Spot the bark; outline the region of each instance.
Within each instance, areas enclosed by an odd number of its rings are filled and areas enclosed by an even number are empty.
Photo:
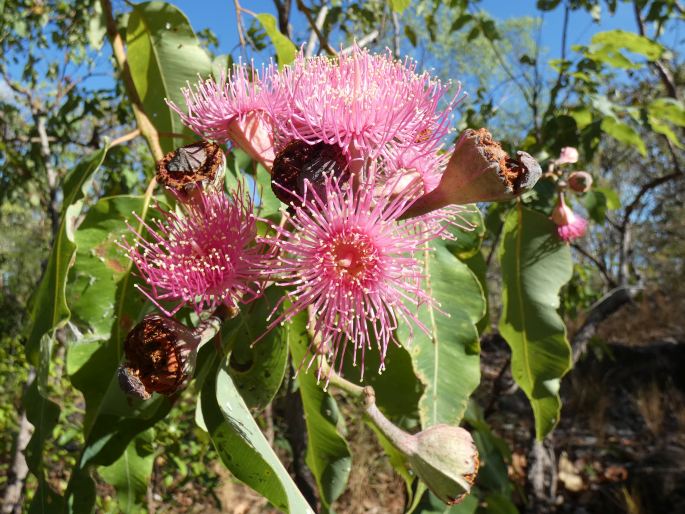
[[[528,499],[527,512],[537,514],[544,514],[554,512],[557,489],[557,467],[552,436],[548,436],[544,441],[533,440],[528,457],[527,485]]]
[[[27,420],[25,409],[22,409],[20,416],[19,429],[15,444],[14,453],[11,466],[8,473],[8,480],[3,499],[2,506],[2,514],[19,514],[22,510],[22,499],[26,480],[29,470],[24,453],[33,433],[34,428]],[[27,384],[32,383],[35,378],[35,370],[31,368],[28,375]]]

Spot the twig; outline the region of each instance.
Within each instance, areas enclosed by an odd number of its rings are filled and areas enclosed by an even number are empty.
[[[653,60],[649,63],[656,72],[667,91],[669,96],[677,100],[677,90],[673,76],[660,59]],[[640,35],[647,38],[644,22],[641,13],[641,8],[638,1],[634,0],[633,4],[636,21]]]
[[[304,54],[306,58],[313,56],[316,43],[318,39],[316,31],[312,30],[305,49]],[[320,30],[322,29],[324,22],[329,10],[328,6],[324,5],[320,10],[318,14],[315,22],[315,26]]]
[[[595,257],[577,243],[573,243],[571,246],[577,251],[592,262],[597,267],[600,272],[604,277],[610,287],[616,287],[617,285],[616,281],[612,278],[607,269],[604,263]]]
[[[344,55],[352,52],[355,47],[360,48],[364,47],[378,38],[380,34],[378,30],[375,30],[358,40],[354,44],[343,49],[340,54]]]
[[[638,287],[621,286],[612,290],[592,306],[590,308],[583,324],[580,329],[576,332],[572,339],[572,360],[574,365],[586,351],[588,343],[595,334],[600,323],[602,322],[624,305],[632,301],[642,289]]]
[[[392,13],[393,37],[393,54],[398,60],[401,56],[401,52],[400,45],[401,41],[400,32],[400,27],[399,16],[397,12],[393,10]]]
[[[329,43],[327,38],[322,32],[317,24],[317,21],[315,21],[309,8],[305,6],[302,0],[296,0],[297,7],[305,16],[312,30],[316,35],[322,48],[330,55],[337,55],[337,52],[333,49]]]
[[[140,129],[137,128],[130,132],[119,137],[114,139],[110,144],[110,148],[127,142],[141,135]]]
[[[244,28],[242,22],[242,8],[238,0],[234,0],[234,6],[236,13],[236,22],[237,26],[240,45],[245,52],[246,46],[246,42],[244,34]]]

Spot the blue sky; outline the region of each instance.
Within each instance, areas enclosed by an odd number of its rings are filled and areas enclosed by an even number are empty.
[[[193,27],[197,30],[207,27],[213,30],[220,40],[220,53],[229,53],[238,43],[233,3],[225,0],[176,0],[172,2],[187,15]],[[613,16],[603,9],[601,24],[594,23],[590,14],[583,10],[572,12],[569,25],[568,44],[587,43],[593,34],[600,31],[621,28],[628,30],[635,30],[635,22],[631,5],[619,1],[617,13]],[[479,7],[495,18],[501,20],[513,17],[528,16],[536,16],[541,13],[535,8],[536,0],[483,0]],[[553,57],[558,57],[560,53],[560,39],[563,16],[563,9],[558,9],[543,14],[542,43],[548,48]],[[257,13],[270,12],[275,14],[272,0],[243,0],[242,5]],[[306,29],[305,20],[301,15],[292,20],[296,34],[304,34]]]

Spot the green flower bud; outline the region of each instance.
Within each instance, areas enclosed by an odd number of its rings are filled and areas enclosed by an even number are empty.
[[[451,505],[461,502],[470,491],[474,483],[479,467],[478,452],[470,433],[461,427],[440,424],[428,428],[418,433],[414,437],[416,441],[416,450],[408,456],[408,461],[418,477],[422,479],[433,493],[444,502]]]
[[[478,451],[469,432],[462,428],[443,424],[433,426],[413,435],[403,431],[388,420],[376,407],[373,389],[365,388],[366,412],[378,428],[399,451],[403,453],[407,462],[432,493],[444,502],[451,505],[461,502],[470,492],[478,471],[479,463]]]

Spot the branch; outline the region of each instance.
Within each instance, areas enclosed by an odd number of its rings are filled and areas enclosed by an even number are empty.
[[[140,129],[136,129],[115,139],[110,143],[110,148],[127,142],[137,137],[141,134]]]
[[[333,49],[329,43],[327,38],[322,32],[313,17],[310,9],[306,6],[304,4],[302,0],[296,0],[297,6],[300,11],[304,14],[312,30],[316,35],[322,48],[330,55],[337,55],[337,52]]]
[[[658,177],[643,185],[638,192],[631,203],[626,207],[621,225],[624,230],[627,225],[631,214],[638,206],[643,197],[651,190],[669,181],[681,178],[685,175],[681,169],[675,169],[677,170],[669,174]]]
[[[353,51],[355,47],[359,48],[363,48],[363,47],[377,39],[380,34],[378,30],[375,30],[358,40],[355,44],[345,48],[340,52],[343,55],[347,54]]]
[[[607,269],[604,263],[595,257],[577,243],[573,243],[571,246],[589,260],[594,263],[604,277],[610,287],[616,287],[616,281],[612,278]]]
[[[47,206],[51,222],[52,239],[54,239],[59,231],[60,221],[60,214],[59,203],[57,198],[58,188],[58,178],[57,173],[51,162],[51,153],[46,126],[46,118],[43,114],[34,116],[40,141],[40,153],[46,170],[49,198]]]
[[[397,12],[393,10],[392,14],[393,34],[393,54],[398,60],[401,56],[401,51],[400,46],[401,42],[400,29],[399,16]]]
[[[312,30],[309,37],[307,44],[305,48],[304,55],[307,58],[312,57],[314,52],[316,42],[318,38],[315,30]],[[322,27],[329,10],[328,6],[324,5],[319,12],[315,21],[315,25],[320,31]]]
[[[632,301],[642,289],[634,286],[622,286],[612,290],[608,293],[591,307],[581,328],[577,331],[572,340],[572,360],[574,365],[586,351],[588,343],[595,334],[600,323],[602,322],[624,305]]]
[[[656,72],[667,91],[668,95],[672,98],[677,99],[677,90],[673,76],[660,59],[657,59],[649,64]],[[641,14],[641,10],[637,0],[634,0],[633,4],[635,16],[640,36],[647,37],[644,22]]]
[[[158,132],[145,112],[131,75],[126,56],[123,41],[118,31],[114,17],[110,0],[100,0],[106,23],[108,37],[110,41],[117,66],[119,68],[127,94],[131,103],[138,127],[141,133],[146,140],[155,160],[159,160],[163,158],[164,154],[161,148],[159,140]]]

